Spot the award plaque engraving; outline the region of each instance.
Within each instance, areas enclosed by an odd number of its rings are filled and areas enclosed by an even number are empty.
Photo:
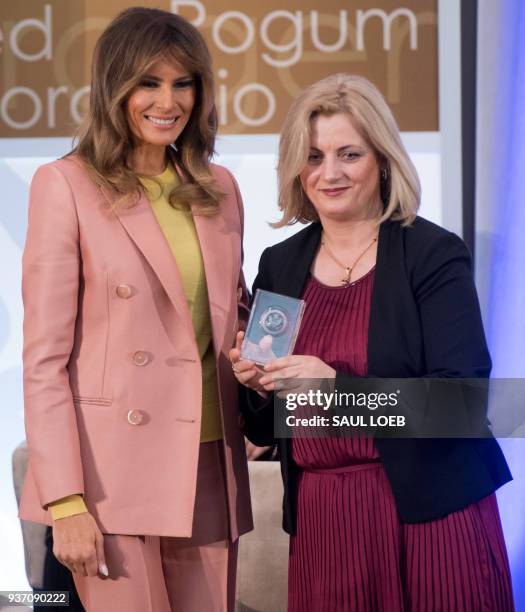
[[[241,349],[241,358],[250,360],[262,366],[276,358],[292,354],[304,309],[305,301],[263,290],[257,290],[252,306],[249,320]]]

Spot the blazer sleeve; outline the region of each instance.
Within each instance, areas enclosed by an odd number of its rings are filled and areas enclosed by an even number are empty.
[[[400,230],[399,250],[393,248],[390,256],[400,258],[389,262],[392,276],[398,279],[400,295],[405,297],[406,305],[396,302],[400,317],[407,317],[414,329],[414,335],[420,338],[419,371],[417,378],[429,379],[425,385],[410,386],[402,393],[399,410],[409,418],[415,412],[426,415],[426,420],[417,426],[431,428],[429,432],[436,432],[436,425],[443,431],[461,431],[486,435],[487,388],[481,382],[477,385],[463,384],[463,379],[488,378],[491,368],[491,362],[486,343],[478,300],[473,278],[470,253],[462,240],[456,235],[441,228],[416,225]],[[337,372],[335,384],[338,391],[350,391],[352,382],[346,373]],[[380,387],[381,379],[376,379],[374,391],[384,391]],[[417,431],[418,437],[427,435],[427,429]],[[396,348],[389,346],[384,348],[392,355]],[[403,333],[410,333],[408,325],[403,325]],[[432,379],[449,379],[446,383],[437,380],[433,384]],[[395,290],[395,285],[391,282],[389,290]],[[390,392],[388,381],[384,392]],[[386,302],[382,305],[385,309],[390,306]]]
[[[50,502],[75,494],[83,494],[84,490],[78,429],[67,367],[73,347],[78,304],[80,264],[79,245],[79,229],[73,193],[67,179],[53,163],[39,168],[32,181],[30,192],[28,229],[22,264],[23,277],[22,286],[24,309],[24,334],[23,363],[25,422],[29,453],[29,463],[35,479],[41,505],[45,508]]]
[[[418,265],[414,268],[412,284],[414,294],[420,315],[427,377],[483,378],[490,376],[491,362],[485,338],[477,294],[473,279],[470,253],[462,240],[453,233],[443,232],[427,251],[417,255]]]
[[[239,384],[239,402],[241,411],[244,418],[244,432],[247,438],[254,444],[260,446],[268,446],[275,445],[273,415],[273,393],[269,394],[268,398],[263,398],[256,392]],[[272,291],[270,260],[270,251],[267,247],[261,256],[257,275],[252,288],[252,299],[257,289],[261,289]]]

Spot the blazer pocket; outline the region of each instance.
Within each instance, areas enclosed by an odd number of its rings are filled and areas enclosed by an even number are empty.
[[[77,395],[73,395],[73,402],[76,404],[88,405],[109,406],[112,404],[112,399],[81,396]]]

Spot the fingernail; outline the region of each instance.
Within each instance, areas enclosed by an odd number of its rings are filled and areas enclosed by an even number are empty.
[[[104,564],[100,564],[99,567],[99,572],[103,575],[107,577],[109,576],[109,572],[107,566]]]

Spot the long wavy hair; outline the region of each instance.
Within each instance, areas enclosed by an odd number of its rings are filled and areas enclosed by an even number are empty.
[[[284,123],[280,136],[278,171],[279,193],[279,207],[283,213],[281,220],[270,225],[276,227],[319,220],[317,212],[302,188],[299,176],[306,164],[310,148],[312,120],[319,115],[346,114],[357,129],[370,144],[376,155],[381,169],[380,190],[383,207],[383,213],[379,222],[390,218],[401,221],[403,225],[409,225],[415,218],[420,202],[421,189],[417,172],[401,140],[398,127],[391,111],[379,90],[368,79],[355,75],[339,73],[327,77],[309,86],[293,102]]]
[[[182,66],[193,76],[195,85],[195,102],[189,121],[175,143],[167,149],[168,156],[176,163],[184,175],[185,181],[180,183],[170,195],[170,202],[196,202],[201,214],[212,214],[218,210],[222,195],[211,173],[210,159],[213,154],[217,125],[211,57],[205,41],[199,31],[180,16],[158,9],[135,7],[121,12],[109,25],[99,38],[94,51],[89,111],[78,131],[74,151],[86,165],[98,184],[118,194],[118,202],[135,203],[140,196],[142,188],[139,178],[127,164],[134,146],[134,137],[126,117],[126,104],[130,95],[153,64],[161,59],[175,61]]]

